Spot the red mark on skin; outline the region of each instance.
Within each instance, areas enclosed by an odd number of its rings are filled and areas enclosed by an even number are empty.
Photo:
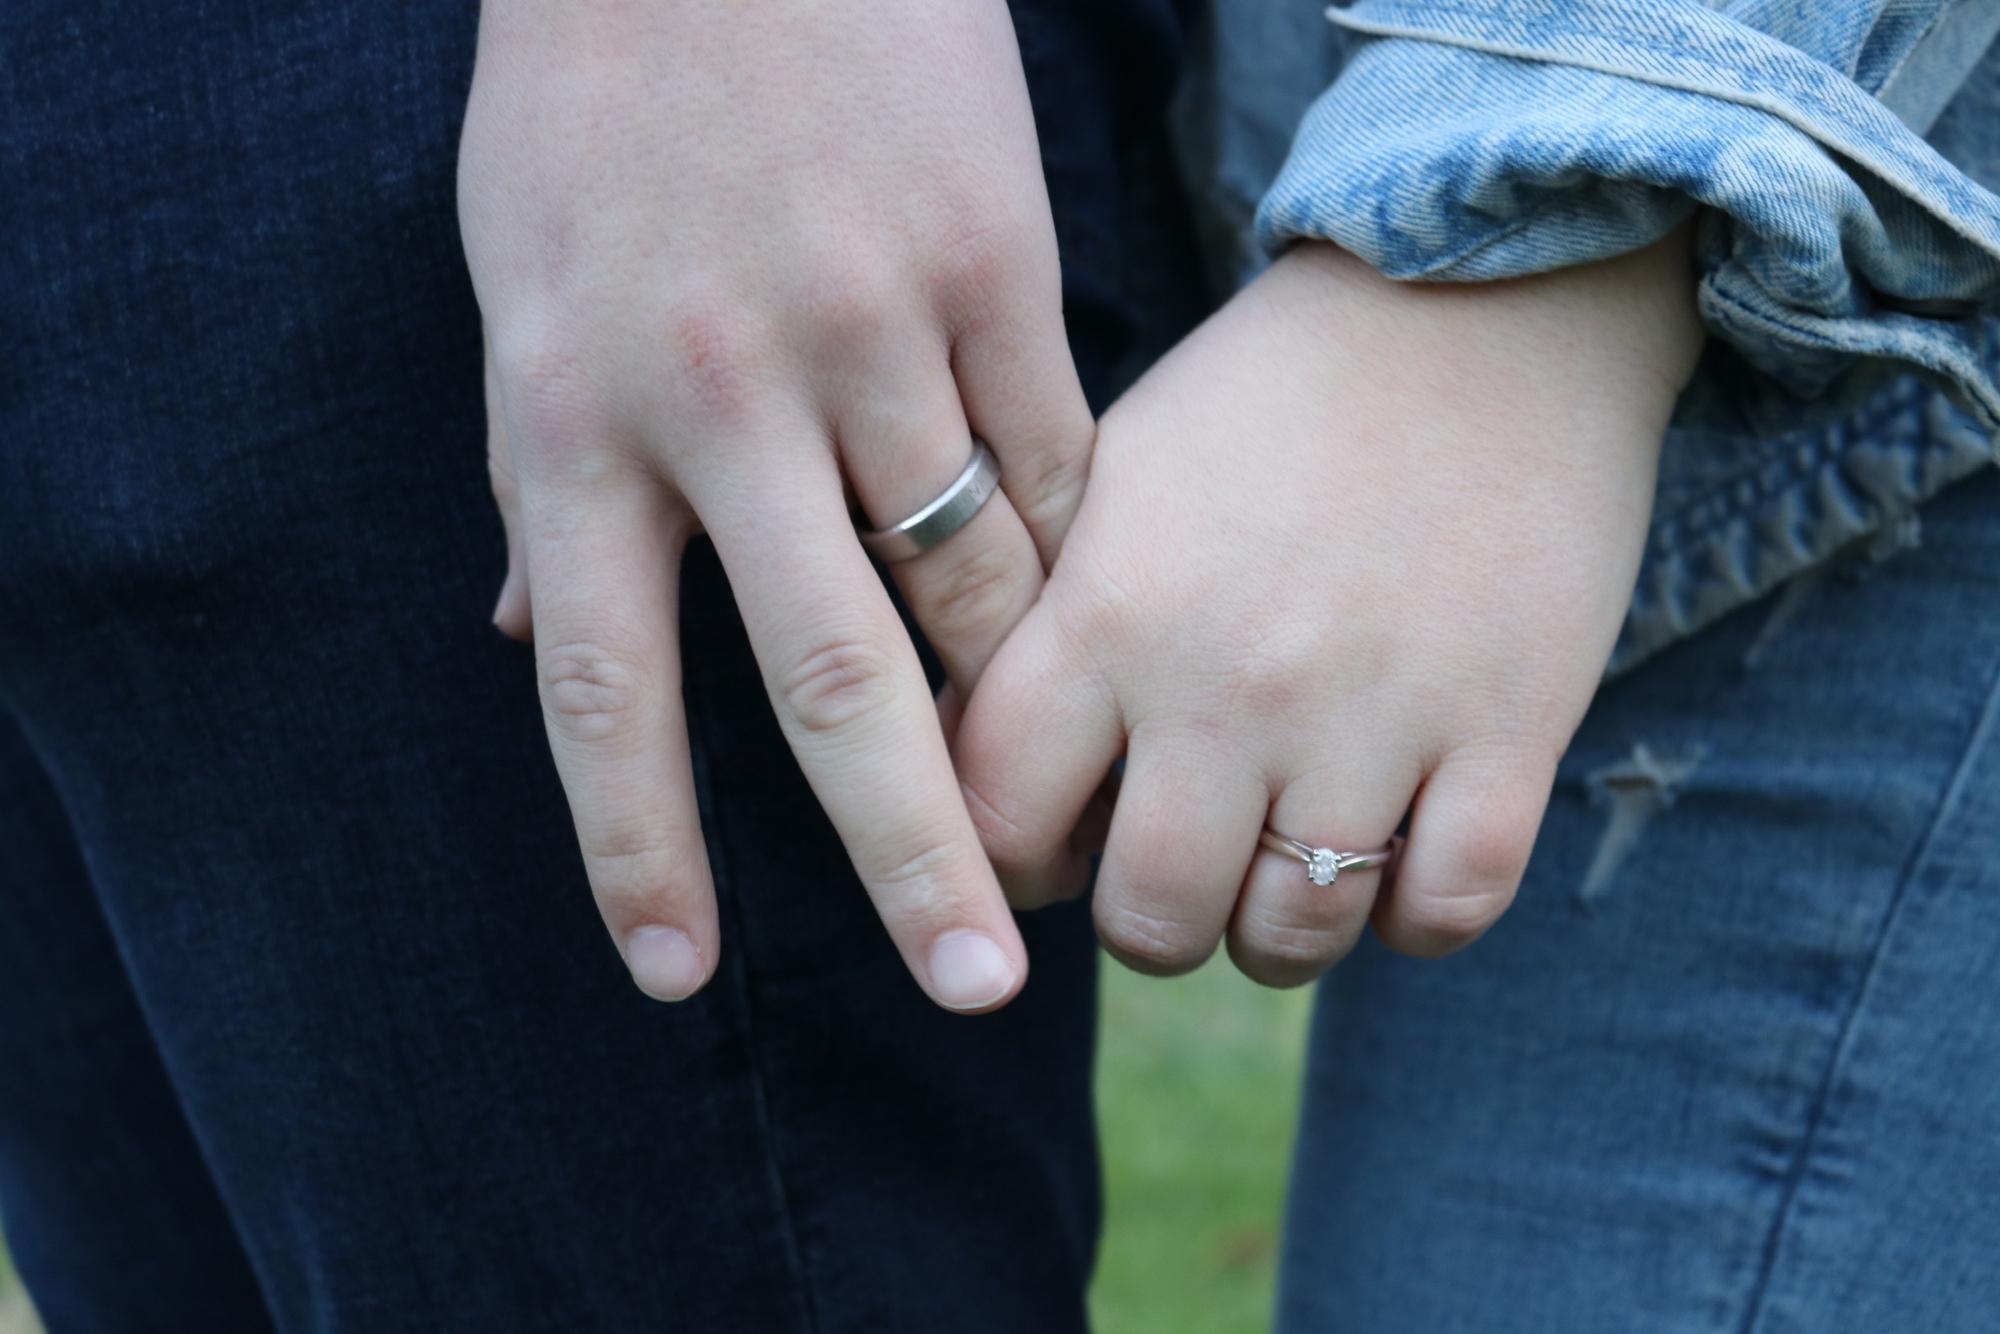
[[[679,315],[669,323],[668,340],[678,377],[691,406],[703,420],[711,424],[739,420],[745,409],[750,375],[746,372],[747,344],[739,321],[706,308]]]

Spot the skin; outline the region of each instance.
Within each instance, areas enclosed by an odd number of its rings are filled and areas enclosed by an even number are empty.
[[[1083,881],[1072,830],[1117,755],[1128,755],[1093,900],[1098,931],[1110,953],[1139,970],[1169,974],[1197,966],[1222,940],[1247,976],[1277,987],[1309,982],[1348,952],[1369,920],[1394,949],[1440,955],[1477,938],[1508,906],[1524,871],[1555,773],[1605,666],[1637,575],[1663,428],[1701,346],[1684,235],[1634,256],[1516,282],[1466,286],[1396,284],[1329,245],[1298,246],[1164,359],[1102,421],[1089,492],[1042,598],[1000,650],[968,702],[955,742],[959,774],[986,846],[1020,904],[1073,894]],[[1327,890],[1310,884],[1301,864],[1256,848],[1264,823],[1315,845],[1364,850],[1386,841],[1410,810],[1408,847],[1392,872],[1346,872]]]
[[[1006,487],[947,547],[895,568],[897,583],[962,691],[1034,600],[1079,501],[1094,428],[1063,338],[1055,239],[1012,25],[1003,0],[877,0],[861,24],[850,6],[807,0],[738,5],[488,0],[462,145],[459,206],[470,269],[486,324],[493,484],[509,534],[510,571],[494,616],[505,632],[534,641],[544,715],[597,904],[638,985],[663,1000],[691,995],[712,976],[721,943],[690,773],[675,608],[680,553],[698,530],[714,538],[786,735],[915,978],[940,1005],[975,1012],[1005,1003],[1027,975],[1022,941],[961,799],[917,653],[852,531],[849,496],[877,526],[897,521],[936,495],[965,466],[976,430],[999,455]]]
[[[1064,343],[1054,238],[1011,23],[1001,0],[879,0],[865,24],[825,0],[767,0],[755,6],[487,0],[460,164],[460,208],[469,264],[486,323],[492,472],[510,549],[495,622],[534,645],[543,710],[595,899],[637,985],[662,1000],[692,995],[713,973],[721,944],[690,772],[674,604],[681,551],[702,530],[716,543],[785,733],[915,979],[942,1006],[980,1013],[1016,995],[1028,966],[1010,911],[1078,892],[1088,850],[1106,843],[1095,913],[1108,949],[1149,972],[1191,968],[1224,939],[1245,973],[1276,986],[1307,981],[1346,953],[1369,916],[1394,947],[1434,954],[1471,940],[1503,910],[1518,883],[1560,755],[1600,676],[1634,579],[1662,426],[1700,345],[1683,238],[1606,265],[1470,289],[1395,285],[1326,245],[1301,245],[1196,332],[1093,428]],[[894,575],[952,679],[936,707],[880,578],[851,535],[850,502],[884,525],[928,502],[965,464],[971,430],[996,449],[1006,487],[963,532]],[[1350,871],[1329,891],[1255,844],[1264,821],[1310,842],[1356,849],[1381,843],[1414,802],[1410,844],[1392,878]],[[1106,836],[1098,799],[1115,756],[1130,754]]]

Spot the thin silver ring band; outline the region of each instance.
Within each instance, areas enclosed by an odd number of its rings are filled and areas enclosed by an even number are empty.
[[[1364,852],[1341,851],[1312,846],[1267,828],[1261,833],[1260,842],[1264,848],[1305,862],[1308,877],[1315,885],[1326,886],[1334,884],[1341,872],[1374,869],[1385,866],[1395,857],[1402,840],[1394,839],[1380,848]]]
[[[960,475],[938,497],[896,525],[880,529],[856,528],[862,545],[875,558],[885,563],[904,562],[935,548],[960,531],[975,516],[998,487],[1001,472],[996,457],[984,442],[973,436],[972,457]]]

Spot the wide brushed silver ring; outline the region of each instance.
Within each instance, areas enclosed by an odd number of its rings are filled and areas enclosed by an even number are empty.
[[[998,488],[1000,469],[997,458],[985,443],[974,436],[972,457],[958,477],[936,498],[897,524],[874,530],[856,527],[862,546],[877,559],[887,564],[905,561],[933,550],[966,526]]]
[[[1261,834],[1260,841],[1263,847],[1304,862],[1308,877],[1315,885],[1329,886],[1335,883],[1342,872],[1374,869],[1386,866],[1395,856],[1401,840],[1396,839],[1378,849],[1362,852],[1342,851],[1312,846],[1267,828]]]

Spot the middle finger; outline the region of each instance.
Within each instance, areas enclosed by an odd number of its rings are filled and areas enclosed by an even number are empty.
[[[1191,729],[1166,734],[1141,727],[1134,734],[1111,822],[1094,898],[1094,914],[1101,941],[1112,955],[1140,972],[1169,975],[1195,969],[1212,953],[1228,921],[1243,867],[1254,844],[1269,796],[1263,780],[1241,754]]]

